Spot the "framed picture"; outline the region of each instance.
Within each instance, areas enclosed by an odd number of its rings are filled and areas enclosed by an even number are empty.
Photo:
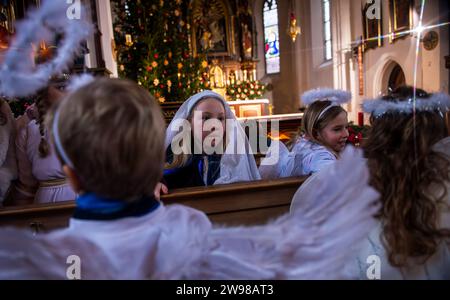
[[[239,108],[239,117],[243,118],[252,117],[257,117],[262,115],[262,113],[261,104],[256,104],[252,105],[240,105]]]
[[[406,37],[409,33],[408,31],[412,29],[413,23],[413,18],[414,0],[389,0],[390,18],[390,26],[391,40],[392,42],[400,38]]]
[[[371,49],[383,46],[383,42],[382,17],[382,10],[380,6],[380,15],[378,19],[376,16],[371,17],[368,11],[373,4],[367,2],[363,8],[362,13],[364,33],[364,49]]]
[[[194,56],[198,53],[206,53],[210,56],[228,56],[234,53],[233,37],[234,33],[233,22],[231,15],[226,4],[223,0],[193,0],[191,6],[192,11],[191,30],[192,39],[191,43],[194,51]]]

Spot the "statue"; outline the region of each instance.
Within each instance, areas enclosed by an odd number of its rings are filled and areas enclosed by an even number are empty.
[[[242,37],[242,43],[243,47],[244,55],[245,58],[250,59],[252,58],[252,34],[250,30],[249,29],[247,24],[243,24]]]
[[[218,65],[218,61],[217,59],[213,59],[212,61],[213,65],[210,70],[209,75],[210,73],[210,83],[211,87],[216,88],[223,88],[224,86],[224,73],[220,66]]]
[[[211,88],[213,91],[221,95],[226,99],[226,94],[225,79],[224,72],[220,66],[219,67],[219,62],[217,59],[213,59],[212,62],[212,67],[210,68],[209,75],[209,80]]]

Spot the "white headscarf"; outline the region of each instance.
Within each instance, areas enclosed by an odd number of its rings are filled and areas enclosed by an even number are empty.
[[[232,125],[233,130],[228,130],[229,142],[224,153],[221,158],[220,167],[220,175],[214,184],[215,185],[249,181],[256,181],[261,179],[251,148],[245,133],[239,122],[222,96],[210,90],[207,90],[194,95],[184,102],[177,112],[166,130],[165,149],[169,147],[174,137],[180,133],[182,129],[175,125],[178,119],[187,120],[198,102],[207,98],[213,98],[221,101],[225,109],[225,114],[228,126]]]

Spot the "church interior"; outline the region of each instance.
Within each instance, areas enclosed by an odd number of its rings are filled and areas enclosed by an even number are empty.
[[[345,143],[362,149],[372,125],[374,115],[362,108],[365,101],[386,95],[404,86],[411,86],[431,94],[450,94],[450,2],[446,0],[129,0],[68,0],[67,18],[80,19],[78,8],[83,7],[81,19],[92,24],[92,30],[87,34],[64,76],[68,77],[86,73],[99,78],[118,78],[130,80],[150,93],[161,109],[166,126],[178,117],[184,106],[198,93],[213,91],[223,99],[233,116],[241,124],[253,121],[267,131],[260,129],[257,136],[279,141],[291,151],[300,128],[305,125],[308,106],[312,106],[302,95],[309,91],[319,89],[342,90],[350,97],[338,105],[347,115]],[[203,212],[214,226],[259,226],[288,213],[301,185],[309,186],[311,172],[297,176],[264,177],[260,166],[268,154],[257,150],[254,156],[257,180],[232,181],[228,184],[209,184],[213,164],[200,172],[205,186],[185,186],[173,189],[162,180],[161,196],[162,203],[183,205]],[[16,177],[11,179],[11,188],[4,195],[0,185],[0,228],[14,226],[38,236],[69,227],[79,204],[73,195],[63,201],[37,200],[36,190],[69,184],[61,168],[49,179],[41,180],[34,160],[30,158],[31,172],[26,179],[37,187],[32,191],[23,186],[19,175],[24,167],[19,162]],[[44,0],[0,0],[0,65],[9,59],[7,54],[18,35],[18,25],[34,10],[43,6]],[[31,117],[34,112],[41,114],[38,98],[22,96],[5,98],[16,121],[16,159],[19,160],[19,120],[27,116],[24,127],[37,132],[36,145],[48,138],[39,116]],[[33,45],[34,55],[44,63],[59,54],[64,36]],[[450,116],[448,107],[444,114],[448,136],[450,132]],[[279,131],[276,138],[271,137],[270,128],[276,122]],[[58,148],[54,159],[66,160]],[[333,148],[334,160],[340,160],[338,151]],[[31,128],[28,122],[35,118],[37,126]],[[0,154],[0,176],[2,172],[3,156]],[[23,147],[32,147],[30,137]],[[20,192],[22,196],[17,202],[13,197]],[[166,156],[178,157],[166,149]],[[30,156],[31,150],[24,149],[25,156]],[[0,113],[0,128],[3,121]]]

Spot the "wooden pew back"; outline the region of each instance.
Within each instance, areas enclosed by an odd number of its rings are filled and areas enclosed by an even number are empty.
[[[288,212],[292,198],[297,190],[306,178],[289,178],[271,181],[262,181],[210,187],[206,188],[192,188],[175,191],[168,195],[163,196],[162,200],[165,205],[178,204],[189,206],[205,212],[215,225],[259,225]],[[67,227],[75,209],[75,201],[60,203],[7,208],[0,210],[0,226],[13,226],[25,228],[29,228],[35,232],[44,232],[60,228]]]

